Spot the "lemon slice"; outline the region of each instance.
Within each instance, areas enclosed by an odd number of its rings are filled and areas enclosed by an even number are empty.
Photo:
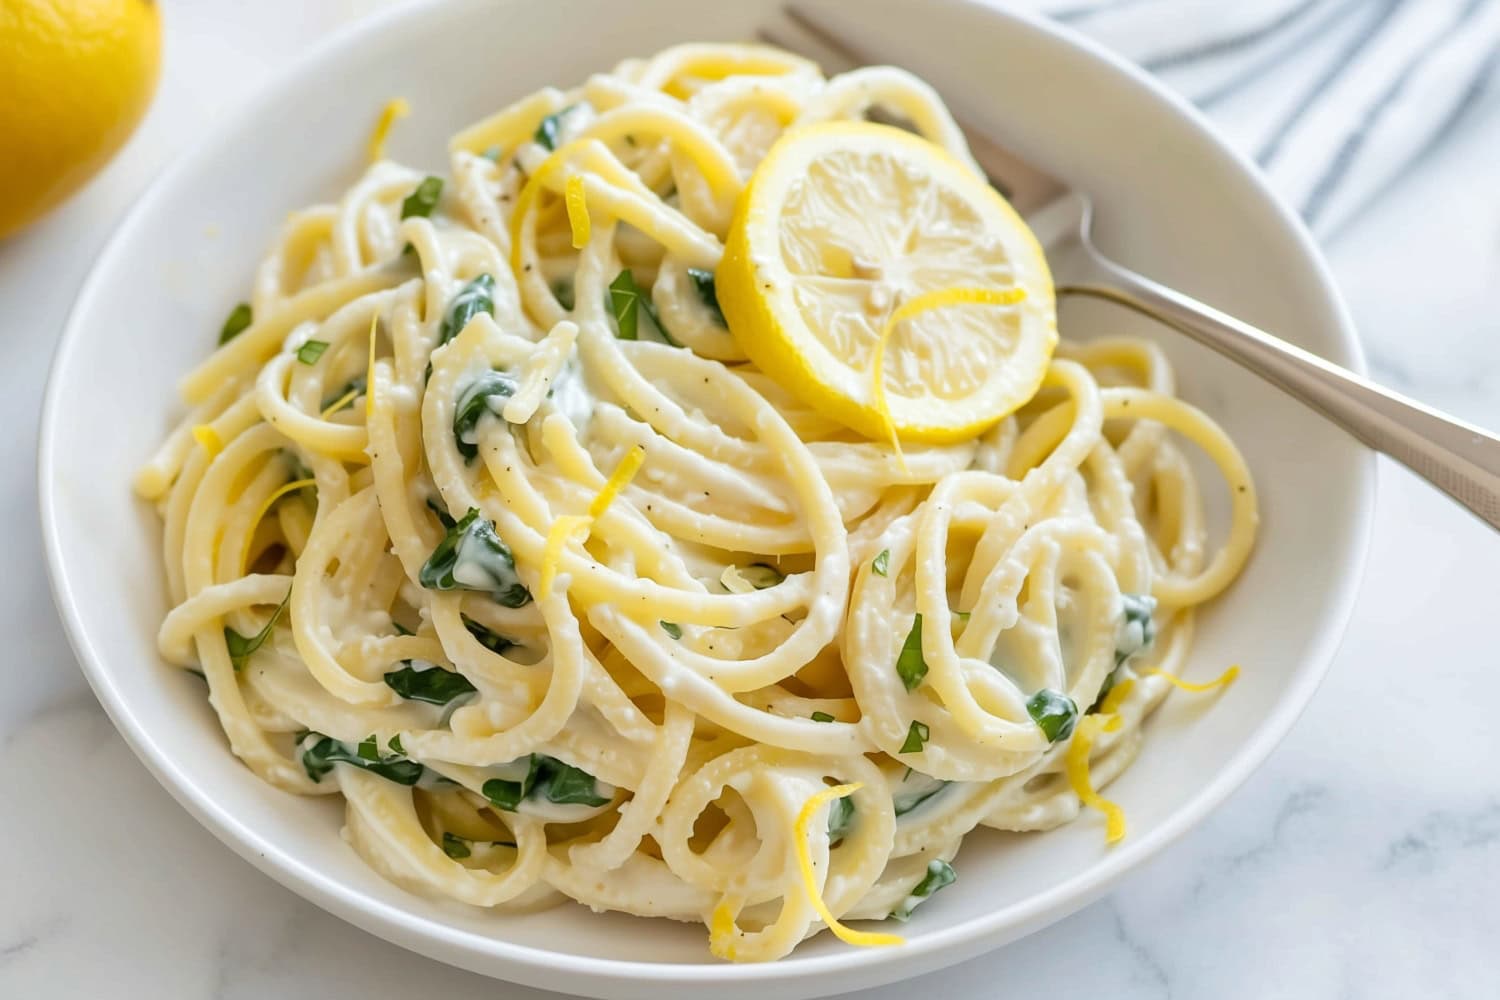
[[[939,443],[970,439],[1022,405],[1037,391],[1057,340],[1054,289],[1042,250],[1024,221],[986,182],[940,147],[894,127],[862,122],[831,122],[793,130],[776,143],[756,170],[738,203],[716,280],[719,303],[741,348],[762,371],[826,416],[872,438]]]

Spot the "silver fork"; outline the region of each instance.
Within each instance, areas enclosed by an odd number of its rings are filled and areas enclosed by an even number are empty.
[[[976,162],[1034,228],[1048,253],[1059,295],[1079,295],[1111,301],[1162,322],[1249,369],[1318,412],[1368,446],[1395,459],[1469,509],[1492,527],[1500,529],[1500,437],[1405,397],[1109,259],[1096,248],[1091,237],[1092,206],[1086,193],[1072,190],[1050,174],[1009,151],[992,136],[959,120]],[[848,41],[831,22],[793,4],[783,10],[794,29],[767,27],[760,32],[764,40],[811,58],[832,74],[863,65],[895,64]]]

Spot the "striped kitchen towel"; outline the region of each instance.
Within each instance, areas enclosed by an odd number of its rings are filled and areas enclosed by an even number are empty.
[[[1456,124],[1485,87],[1500,56],[1500,0],[1004,0],[1013,5],[1045,13],[1122,54],[1155,73],[1213,117],[1230,140],[1259,162],[1276,188],[1321,236],[1331,234]]]

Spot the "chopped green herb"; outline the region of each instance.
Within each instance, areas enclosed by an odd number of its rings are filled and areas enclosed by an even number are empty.
[[[872,571],[883,577],[888,576],[888,568],[890,556],[890,549],[884,549],[875,558],[872,563]]]
[[[373,733],[359,743],[357,751],[359,756],[363,759],[369,761],[378,761],[382,758],[379,750],[377,738]]]
[[[833,800],[829,805],[828,828],[830,843],[837,843],[846,835],[853,824],[855,812],[855,807],[852,796],[846,796]]]
[[[758,590],[768,589],[781,583],[785,580],[784,574],[774,567],[764,563],[753,563],[738,570],[740,576]]]
[[[646,322],[660,332],[661,325],[644,291],[636,283],[629,268],[621,271],[609,285],[609,306],[615,318],[619,339],[636,341],[639,337],[642,315],[646,316]]]
[[[315,732],[310,732],[297,742],[303,747],[302,762],[308,775],[313,781],[318,782],[333,769],[335,763],[350,764],[402,785],[415,785],[422,777],[425,770],[422,764],[397,756],[382,758],[377,752],[373,759],[362,756],[363,744],[359,750],[350,750],[347,744]]]
[[[713,320],[721,327],[727,328],[727,323],[717,298],[714,272],[708,270],[696,268],[688,268],[687,273],[694,286],[703,305],[708,309]]]
[[[503,371],[493,370],[482,374],[471,382],[458,396],[453,417],[453,429],[458,450],[468,464],[478,455],[477,427],[481,418],[487,413],[499,416],[505,402],[515,394],[518,384],[514,377]]]
[[[669,636],[675,640],[681,640],[683,633],[681,627],[674,623],[663,620],[659,622],[661,627]]]
[[[896,670],[907,690],[912,691],[920,685],[929,670],[922,653],[922,615],[918,613],[899,654],[896,664]]]
[[[481,273],[462,287],[450,301],[439,328],[438,346],[446,344],[459,334],[475,316],[484,313],[493,316],[494,312],[493,298],[495,287],[494,277],[487,273]]]
[[[458,860],[469,858],[471,854],[470,842],[445,831],[442,836],[441,846],[447,856],[453,859]]]
[[[1048,738],[1049,743],[1054,743],[1071,735],[1076,724],[1078,713],[1077,706],[1069,696],[1057,691],[1045,688],[1036,692],[1026,704],[1028,713]]]
[[[468,632],[485,648],[497,654],[502,654],[517,645],[515,641],[493,631],[466,615],[461,615],[461,620]]]
[[[249,303],[241,302],[233,308],[222,325],[218,343],[222,345],[235,338],[252,324],[252,308]]]
[[[285,612],[288,605],[291,593],[290,588],[262,629],[253,636],[247,638],[231,628],[224,627],[224,636],[234,669],[238,671],[243,669],[251,657],[264,643],[271,634],[279,620]]]
[[[1121,665],[1131,657],[1153,645],[1156,637],[1154,613],[1158,601],[1151,595],[1122,593],[1122,617],[1116,640],[1116,666]]]
[[[429,496],[425,502],[428,509],[435,515],[446,530],[450,530],[455,526],[456,522],[448,512],[442,501],[437,498]]]
[[[1087,710],[1086,714],[1094,714],[1099,712],[1105,699],[1113,688],[1117,685],[1121,678],[1123,667],[1117,660],[1117,666],[1107,674],[1094,701]]]
[[[921,775],[919,782],[911,782],[912,788],[905,787],[916,772],[908,768],[900,783],[903,787],[893,794],[893,802],[894,814],[899,817],[915,809],[929,799],[948,788],[948,782]]]
[[[281,454],[289,469],[289,481],[298,481],[315,478],[313,471],[303,462],[297,451],[292,448],[282,448]]]
[[[554,151],[557,147],[561,132],[561,122],[563,118],[575,109],[576,105],[570,105],[542,119],[533,135],[533,141],[550,151]]]
[[[388,740],[388,746],[393,753],[404,756],[405,754],[404,747],[401,741],[399,733]]]
[[[890,913],[890,918],[903,922],[908,920],[917,906],[941,889],[956,882],[956,872],[948,862],[938,859],[929,862],[926,872],[907,897]]]
[[[811,717],[812,721],[823,723],[827,723],[835,721],[835,717],[831,714],[820,710],[812,712]]]
[[[914,720],[910,725],[906,738],[898,752],[903,753],[914,753],[921,752],[930,735],[929,727],[924,723]]]
[[[384,682],[401,697],[408,700],[440,705],[445,705],[454,700],[476,694],[476,688],[462,674],[429,664],[424,669],[417,669],[414,663],[421,662],[407,660],[401,669],[383,674]]]
[[[526,761],[527,770],[521,780],[490,779],[481,786],[482,794],[492,803],[503,810],[514,811],[525,798],[541,797],[555,804],[575,804],[598,806],[607,804],[612,798],[598,794],[596,779],[588,773],[549,756],[532,753]]]
[[[576,305],[576,296],[574,282],[571,277],[565,277],[553,283],[551,289],[560,307],[571,312]]]
[[[400,219],[415,217],[429,217],[439,202],[444,186],[443,178],[428,175],[401,203]]]
[[[366,390],[366,379],[363,374],[352,379],[336,392],[323,400],[320,407],[325,416],[338,411],[329,409],[337,403],[340,410],[352,405],[355,399]]]
[[[470,508],[463,518],[452,526],[419,571],[419,582],[427,589],[444,591],[460,589],[488,592],[496,602],[511,608],[523,607],[533,597],[517,575],[513,554],[496,533],[492,522],[482,517],[477,508]]]
[[[307,340],[299,349],[296,356],[299,362],[305,365],[315,365],[327,349],[330,344],[319,340]]]

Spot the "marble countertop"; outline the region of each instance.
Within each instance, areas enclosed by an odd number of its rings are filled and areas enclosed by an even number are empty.
[[[1489,998],[1500,995],[1500,727],[1500,654],[1492,638],[1500,538],[1398,467],[1382,462],[1372,557],[1347,639],[1315,703],[1267,764],[1210,819],[1100,902],[1010,948],[922,980],[923,993],[958,998],[1037,996],[1039,971],[1072,994],[1118,998]],[[508,997],[544,999],[549,994],[498,984],[392,947],[305,902],[242,862],[179,808],[124,745],[90,692],[64,640],[45,582],[33,477],[35,424],[48,360],[79,281],[119,215],[156,171],[293,52],[379,0],[270,0],[234,5],[235,30],[222,30],[228,3],[169,4],[166,72],[145,128],[103,176],[42,224],[0,247],[0,330],[8,357],[0,372],[4,478],[0,511],[15,569],[0,585],[5,631],[13,649],[0,702],[0,997]],[[1500,427],[1500,192],[1494,177],[1500,142],[1500,86],[1492,86],[1470,111],[1468,121],[1326,249],[1364,337],[1377,378],[1476,422]],[[909,985],[865,993],[876,1000],[906,1000]]]

